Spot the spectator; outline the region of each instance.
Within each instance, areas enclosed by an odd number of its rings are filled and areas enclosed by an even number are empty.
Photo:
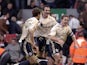
[[[22,27],[24,22],[22,18],[23,17],[19,17],[17,21],[17,24],[21,27]]]
[[[70,55],[72,60],[74,64],[72,65],[85,65],[85,64],[87,60],[86,56],[87,58],[87,47],[86,49],[87,45],[87,42],[85,37],[84,36],[84,32],[82,30],[78,35],[77,43],[75,43],[73,42],[70,47]]]
[[[42,9],[44,8],[45,4],[41,2],[39,7]]]
[[[17,39],[12,39],[6,48],[6,49],[10,55],[11,57],[11,63],[15,63],[21,61],[23,59],[23,55],[22,55],[20,47],[17,41]]]
[[[70,5],[70,1],[68,0],[64,1],[66,0],[55,0],[56,6],[58,8],[70,8],[71,6]]]
[[[10,14],[6,11],[4,10],[2,13],[2,17],[1,15],[0,19],[3,19],[8,20],[10,16]]]
[[[0,34],[4,34],[9,33],[8,30],[9,21],[7,19],[9,15],[8,13],[4,15],[0,18]]]
[[[75,8],[77,9],[78,13],[82,13],[80,12],[84,11],[84,1],[80,0],[76,0],[74,7]]]
[[[27,6],[27,0],[22,0],[20,1],[21,5],[20,3],[21,6],[21,9],[25,9]]]
[[[35,0],[35,5],[39,6],[41,1],[42,0]],[[32,0],[27,0],[27,5],[29,6],[31,1]]]
[[[13,4],[12,3],[8,3],[7,6],[8,7],[3,10],[7,12],[10,14],[10,18],[13,16],[17,16],[17,10],[15,9],[14,11],[13,6]]]
[[[69,0],[71,4],[72,5],[70,5],[73,9],[76,1],[76,0]]]
[[[2,8],[2,10],[6,8],[7,4],[6,0],[0,0],[0,4]]]
[[[4,41],[8,43],[10,43],[10,42],[12,39],[17,37],[17,34],[5,34],[4,37]]]
[[[4,48],[8,45],[7,44],[4,40],[4,37],[1,33],[0,35],[0,47]]]
[[[12,19],[11,20],[9,26],[9,33],[12,34],[21,34],[22,30],[21,32],[21,27],[17,24],[16,19],[16,17],[14,16],[10,18]]]
[[[2,15],[2,8],[0,4],[0,18]]]
[[[45,4],[46,5],[47,5],[52,8],[55,8],[56,7],[55,0],[41,0],[41,2]]]
[[[28,9],[32,9],[36,7],[37,7],[35,3],[35,0],[31,0],[30,3],[29,7],[28,5],[27,8]]]
[[[25,9],[27,6],[27,0],[10,0],[10,1],[14,6],[14,8],[18,10],[23,9]]]
[[[13,7],[19,11],[20,8],[21,10],[21,4],[20,0],[10,0],[10,2],[15,6]]]
[[[79,25],[79,27],[77,29],[75,34],[77,39],[78,39],[78,34],[84,30],[85,29],[81,26],[83,25]]]
[[[80,24],[80,22],[75,16],[71,15],[70,14],[70,18],[69,25],[71,28],[74,34],[75,34],[76,30]]]
[[[79,20],[83,23],[83,27],[87,30],[87,3],[85,3],[85,9],[81,15],[80,13],[80,17],[81,19]]]

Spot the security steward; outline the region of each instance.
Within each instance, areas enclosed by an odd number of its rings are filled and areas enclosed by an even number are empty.
[[[7,65],[7,64],[10,60],[10,56],[8,52],[3,48],[0,48],[0,65]]]

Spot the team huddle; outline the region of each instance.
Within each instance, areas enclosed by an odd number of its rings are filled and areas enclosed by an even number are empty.
[[[26,65],[26,63],[33,64],[47,65],[51,65],[53,64],[57,65],[57,64],[61,63],[62,47],[66,40],[68,35],[70,35],[72,38],[74,42],[76,40],[74,34],[73,34],[71,29],[68,25],[69,17],[66,15],[65,15],[61,17],[61,21],[60,25],[59,22],[58,24],[54,17],[53,18],[50,14],[50,8],[49,6],[45,6],[42,12],[39,8],[34,8],[32,12],[33,17],[28,19],[29,20],[25,21],[25,25],[24,23],[22,34],[19,41],[20,43],[21,45],[22,43],[23,50],[27,60],[29,61],[24,62],[25,64]],[[21,63],[18,64],[20,65],[24,65],[22,61]],[[21,42],[24,41],[23,43]]]

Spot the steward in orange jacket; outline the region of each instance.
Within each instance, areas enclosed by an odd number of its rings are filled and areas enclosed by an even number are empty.
[[[0,65],[7,65],[8,61],[10,61],[10,56],[8,52],[7,51],[6,52],[4,48],[0,48]]]
[[[81,33],[77,40],[77,43],[75,43],[73,42],[70,47],[70,55],[74,64],[75,65],[79,65],[77,64],[81,65],[85,65],[85,64],[87,61],[87,42],[84,37],[82,33]]]
[[[0,57],[5,51],[5,49],[4,48],[0,48]]]

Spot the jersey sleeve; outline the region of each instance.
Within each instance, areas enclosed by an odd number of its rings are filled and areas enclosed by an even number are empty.
[[[50,32],[49,35],[51,36],[55,36],[56,34],[56,32],[58,24],[57,24],[54,26],[53,27]]]
[[[22,42],[22,40],[24,40],[28,33],[29,25],[28,24],[28,20],[24,22],[26,23],[23,25],[22,32],[21,36],[19,41]]]

